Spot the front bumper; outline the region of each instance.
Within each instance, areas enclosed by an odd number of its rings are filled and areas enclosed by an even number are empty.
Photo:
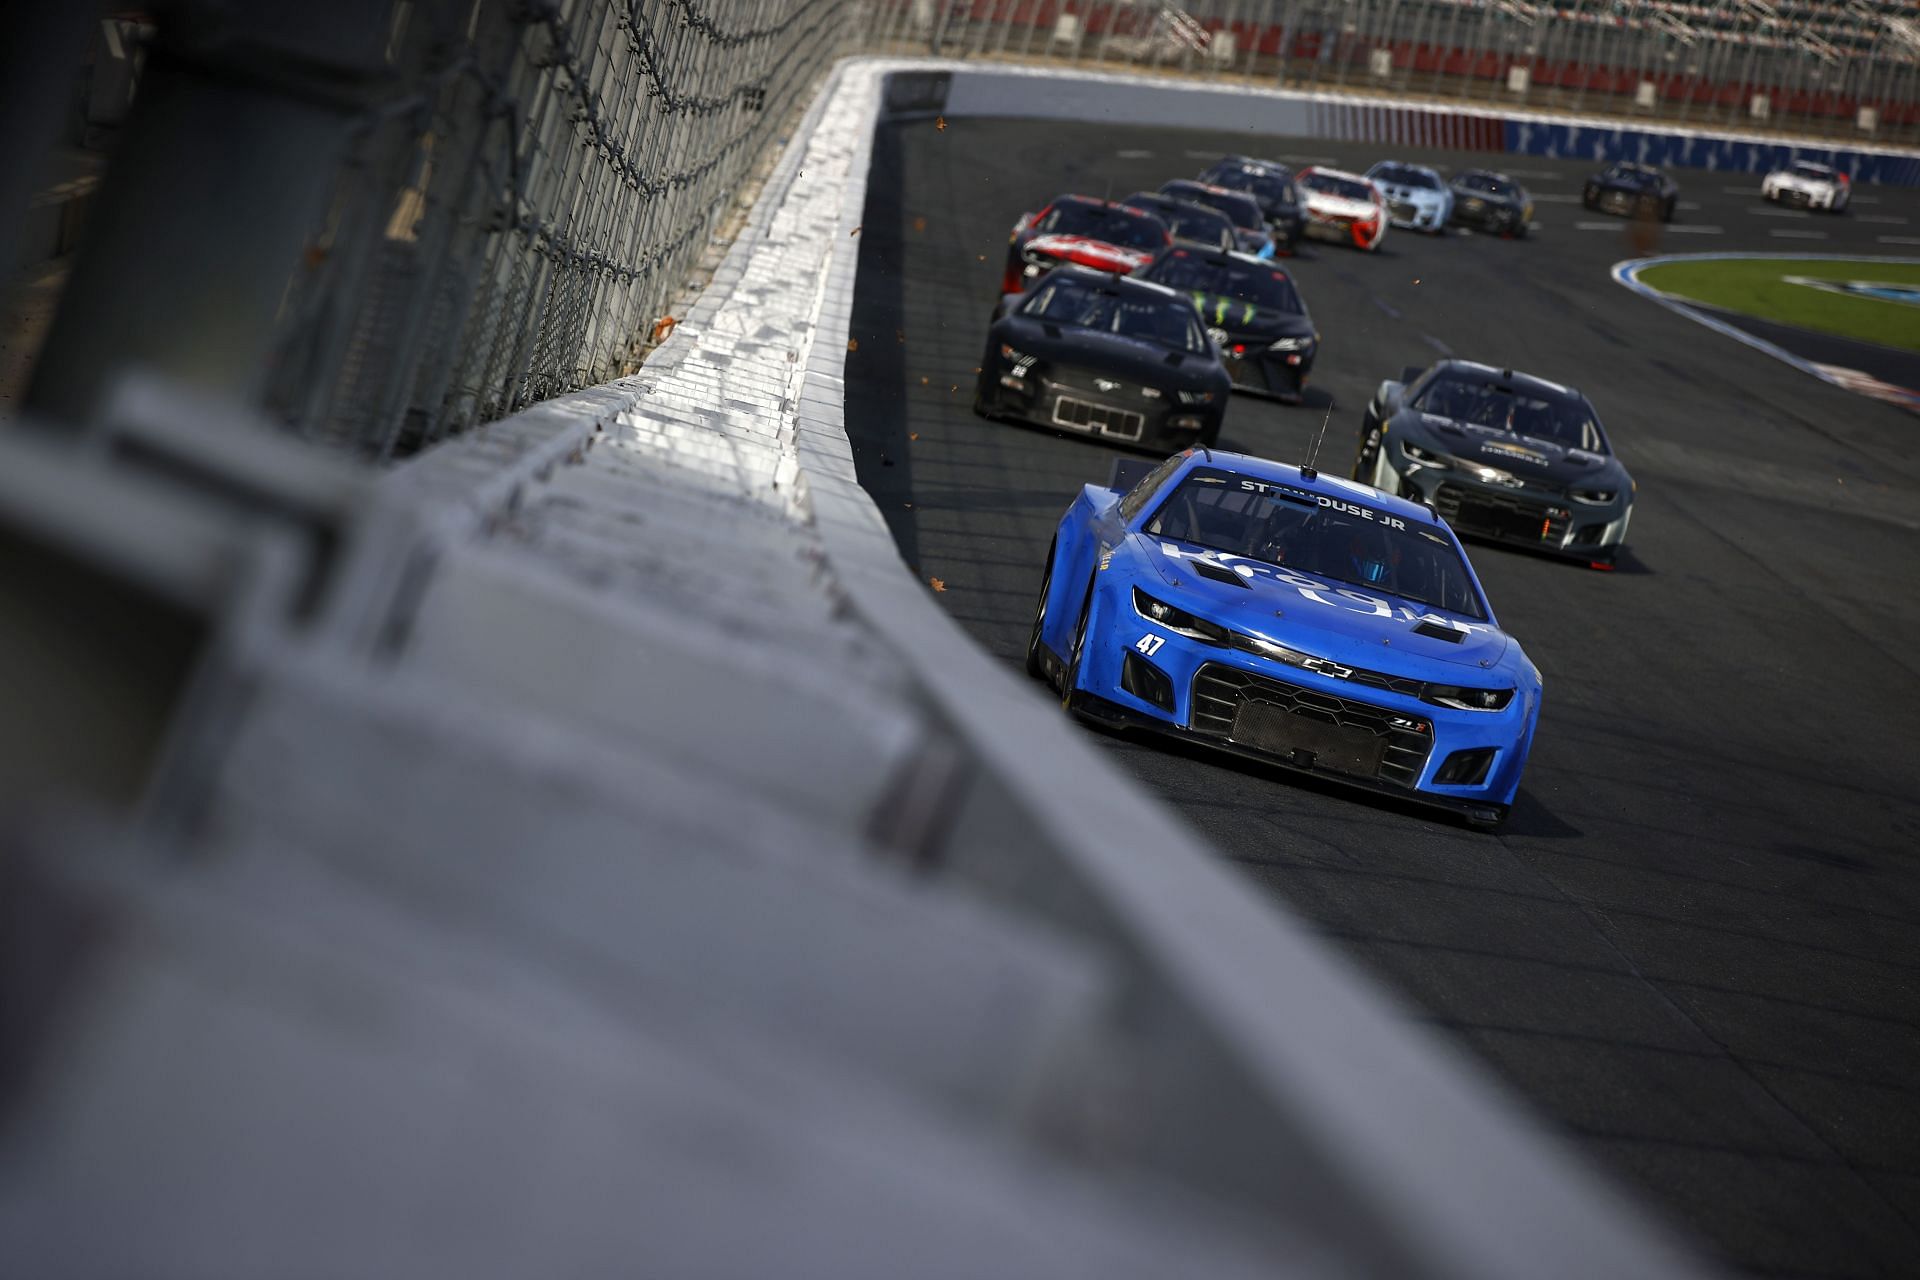
[[[1424,203],[1405,201],[1389,200],[1388,207],[1390,225],[1396,227],[1432,233],[1442,231],[1447,226],[1449,210],[1443,202]]]
[[[1770,201],[1789,207],[1805,208],[1811,210],[1825,210],[1833,208],[1839,199],[1838,191],[1814,191],[1797,187],[1779,186],[1766,195]]]
[[[1514,487],[1481,479],[1460,468],[1435,466],[1407,459],[1398,441],[1389,436],[1383,444],[1389,492],[1430,503],[1454,531],[1464,538],[1532,549],[1592,563],[1610,561],[1625,542],[1631,514],[1631,488],[1602,505],[1577,501],[1559,491],[1528,486]]]
[[[1466,226],[1485,231],[1518,233],[1525,230],[1527,221],[1520,211],[1503,202],[1473,197],[1456,201],[1450,220],[1453,224]]]
[[[986,415],[1094,437],[1110,443],[1172,453],[1216,436],[1225,409],[1224,396],[1202,406],[1182,404],[1176,391],[1164,388],[1157,397],[1147,395],[1144,386],[1085,370],[1057,365],[1031,369],[1016,377],[1012,366],[995,352],[984,362],[977,389],[977,408]],[[1111,389],[1099,385],[1103,382],[1119,384]]]
[[[1496,818],[1513,802],[1530,747],[1538,702],[1518,694],[1502,712],[1474,712],[1434,706],[1409,695],[1296,668],[1238,650],[1210,646],[1161,628],[1121,602],[1097,599],[1072,703],[1087,714],[1181,738],[1198,745],[1482,819]],[[1441,782],[1451,768],[1458,777],[1462,761],[1469,765],[1467,782]],[[1166,706],[1136,691],[1150,685],[1167,699]],[[1137,648],[1148,635],[1161,641],[1147,657]],[[1142,664],[1164,679],[1142,681]]]
[[[1364,250],[1376,249],[1384,236],[1385,226],[1378,223],[1366,223],[1358,219],[1335,216],[1311,216],[1304,226],[1304,234],[1311,238],[1349,245]]]

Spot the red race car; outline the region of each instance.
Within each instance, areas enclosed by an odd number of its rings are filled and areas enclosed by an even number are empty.
[[[1003,294],[1020,293],[1063,261],[1119,275],[1127,275],[1149,263],[1160,250],[1173,243],[1170,231],[1160,219],[1118,203],[1066,194],[1055,199],[1036,214],[1023,215],[1011,234],[1002,287]]]
[[[1389,216],[1384,195],[1374,182],[1362,176],[1333,169],[1315,167],[1302,170],[1295,179],[1307,213],[1306,234],[1316,238],[1348,243],[1364,251],[1376,251],[1385,235]]]

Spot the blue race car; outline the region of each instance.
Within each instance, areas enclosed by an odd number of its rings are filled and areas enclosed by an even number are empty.
[[[1048,559],[1028,646],[1027,670],[1055,687],[1070,711],[1108,724],[1153,729],[1225,751],[1454,810],[1478,828],[1500,824],[1514,800],[1538,722],[1542,679],[1517,642],[1502,632],[1457,539],[1431,508],[1305,468],[1196,447],[1159,463],[1119,460],[1111,486],[1087,485],[1061,519]]]

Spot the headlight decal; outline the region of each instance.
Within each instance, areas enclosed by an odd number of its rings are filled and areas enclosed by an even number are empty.
[[[1135,586],[1133,593],[1134,608],[1140,616],[1170,631],[1208,644],[1224,646],[1228,643],[1229,633],[1226,628],[1195,616],[1155,598]]]

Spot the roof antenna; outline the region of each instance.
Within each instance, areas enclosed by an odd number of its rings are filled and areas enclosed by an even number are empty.
[[[1320,429],[1313,442],[1306,460],[1300,467],[1300,472],[1303,479],[1312,480],[1317,478],[1318,473],[1314,465],[1329,422],[1335,403],[1331,397]]]

